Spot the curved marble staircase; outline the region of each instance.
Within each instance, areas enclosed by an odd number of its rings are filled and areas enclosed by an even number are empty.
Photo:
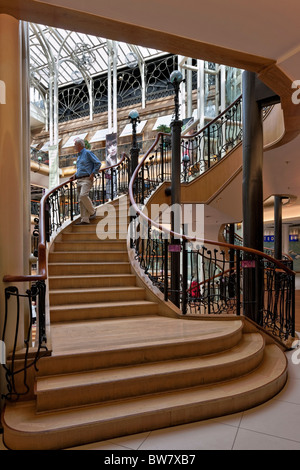
[[[19,450],[64,449],[88,443],[233,413],[258,405],[271,398],[283,388],[287,377],[287,362],[284,354],[278,346],[268,340],[242,317],[195,318],[161,314],[159,303],[149,300],[145,289],[137,285],[136,276],[132,273],[125,239],[119,235],[116,240],[100,241],[95,231],[99,218],[88,226],[69,225],[59,236],[52,246],[48,261],[52,355],[40,360],[34,387],[34,400],[7,404],[3,413],[4,441],[7,448]],[[125,234],[127,226],[127,215],[121,211],[119,230]]]

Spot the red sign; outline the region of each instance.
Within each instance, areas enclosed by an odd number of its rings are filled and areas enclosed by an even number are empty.
[[[255,260],[244,260],[246,261],[242,261],[241,265],[243,269],[244,268],[255,268]]]

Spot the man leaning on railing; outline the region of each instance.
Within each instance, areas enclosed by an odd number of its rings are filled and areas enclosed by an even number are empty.
[[[85,225],[90,223],[90,220],[96,217],[96,211],[89,196],[89,193],[92,187],[95,174],[99,172],[101,165],[101,163],[94,153],[85,148],[85,142],[81,139],[76,139],[74,145],[78,156],[76,164],[77,169],[75,175],[70,179],[74,180],[77,179],[77,189],[78,199],[80,206],[80,220],[76,225]]]

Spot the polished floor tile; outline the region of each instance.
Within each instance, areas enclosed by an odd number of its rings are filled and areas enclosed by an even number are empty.
[[[269,435],[243,429],[239,429],[236,438],[233,448],[233,450],[300,450],[300,443],[292,440],[284,439]]]

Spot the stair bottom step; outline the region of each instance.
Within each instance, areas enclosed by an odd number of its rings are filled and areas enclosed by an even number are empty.
[[[265,348],[265,358],[261,365],[251,373],[247,375],[234,380],[216,385],[186,389],[173,392],[167,392],[145,397],[140,397],[52,413],[36,414],[34,402],[7,405],[3,416],[4,442],[8,448],[14,450],[49,450],[61,449],[118,437],[192,422],[238,412],[260,404],[271,398],[281,390],[285,384],[287,376],[287,366],[285,356],[277,346],[270,345]]]
[[[245,334],[240,342],[236,347],[214,355],[190,357],[150,363],[142,363],[124,367],[94,370],[77,373],[48,376],[39,376],[36,380],[35,392],[37,397],[37,411],[41,412],[61,409],[119,399],[134,396],[138,396],[213,383],[231,379],[246,374],[258,366],[263,359],[264,341],[260,334]]]

